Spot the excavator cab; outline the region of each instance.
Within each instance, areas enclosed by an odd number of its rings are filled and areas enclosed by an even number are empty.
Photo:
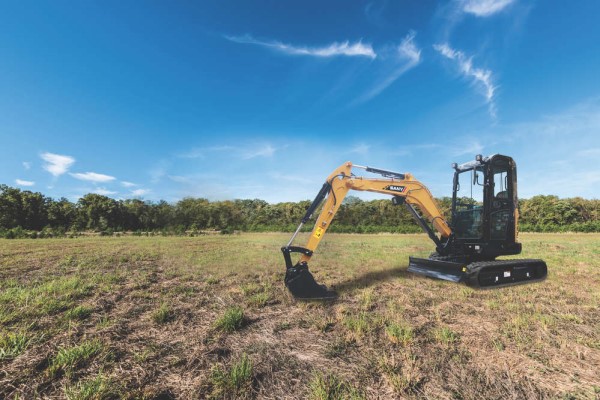
[[[543,280],[547,275],[547,267],[544,261],[535,259],[515,260],[495,260],[500,256],[521,254],[522,245],[517,241],[518,227],[517,167],[512,157],[496,154],[488,157],[477,155],[475,160],[462,164],[452,164],[454,171],[452,205],[450,226],[453,233],[428,259],[409,257],[409,271],[431,277],[458,282],[463,282],[475,287],[485,287],[506,286]]]
[[[518,206],[516,175],[516,164],[512,158],[501,155],[494,155],[486,158],[478,156],[475,161],[459,165],[453,164],[455,171],[454,175],[451,217],[450,225],[453,229],[455,245],[460,245],[462,252],[474,259],[483,260],[491,260],[500,255],[512,255],[521,253],[521,244],[516,242]]]

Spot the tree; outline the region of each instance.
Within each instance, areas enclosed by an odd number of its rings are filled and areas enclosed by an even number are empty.
[[[84,217],[86,226],[87,229],[91,229],[99,231],[103,231],[109,228],[115,229],[121,226],[121,213],[117,201],[106,196],[91,193],[93,194],[87,194],[81,198],[78,202],[79,213]]]
[[[77,210],[74,204],[69,201],[65,198],[62,198],[57,201],[50,201],[48,207],[48,223],[53,228],[63,228],[65,231],[72,227],[76,220],[77,216]]]

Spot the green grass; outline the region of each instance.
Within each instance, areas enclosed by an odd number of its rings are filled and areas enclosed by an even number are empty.
[[[209,285],[216,285],[220,283],[220,279],[215,277],[210,277],[206,279],[206,283]]]
[[[436,340],[440,343],[445,345],[449,345],[453,344],[458,341],[459,335],[448,327],[440,327],[434,331],[434,336]]]
[[[547,261],[550,275],[543,283],[490,290],[473,290],[462,285],[415,276],[406,271],[408,256],[427,257],[433,247],[426,235],[391,235],[327,234],[308,265],[317,281],[335,287],[341,297],[334,303],[302,303],[291,298],[283,285],[284,263],[279,248],[289,240],[289,233],[242,234],[236,235],[204,235],[196,237],[117,237],[62,239],[0,240],[0,368],[3,377],[0,398],[66,398],[208,398],[351,398],[480,398],[483,392],[488,398],[596,398],[600,385],[596,367],[600,352],[600,234],[521,234],[524,252],[514,258],[541,258]],[[302,232],[295,244],[304,245],[310,234]]]
[[[210,379],[210,383],[212,388],[209,397],[214,399],[231,398],[239,398],[249,393],[251,389],[253,374],[253,363],[247,355],[243,354],[241,358],[228,369],[217,366],[213,367]]]
[[[379,368],[385,378],[395,393],[404,394],[414,392],[422,381],[421,373],[417,363],[417,359],[412,353],[408,352],[398,355],[395,353],[381,357],[379,361]]]
[[[24,332],[2,332],[0,335],[0,361],[13,358],[21,354],[28,346],[31,340],[31,338]]]
[[[343,338],[329,343],[325,349],[325,356],[328,358],[344,357],[350,350],[354,346],[355,342],[351,340],[347,340]]]
[[[272,285],[269,283],[264,283],[260,284],[252,282],[252,283],[245,284],[240,286],[241,292],[245,296],[248,306],[256,308],[260,308],[265,307],[272,297],[271,290],[272,292]]]
[[[270,298],[270,297],[269,293],[263,292],[259,293],[257,293],[250,296],[247,300],[248,305],[252,306],[253,307],[261,308],[266,306]]]
[[[324,374],[317,371],[309,383],[309,398],[312,400],[353,400],[366,399],[365,395],[345,381],[334,374]]]
[[[69,310],[65,313],[65,317],[68,319],[73,320],[83,320],[90,316],[93,311],[93,309],[92,308],[80,305],[73,308]]]
[[[344,320],[344,325],[355,337],[360,338],[364,337],[372,328],[372,319],[369,313],[362,311],[358,313],[359,314],[346,316]]]
[[[48,370],[51,375],[53,375],[62,370],[69,377],[75,370],[82,367],[94,357],[103,351],[104,345],[98,340],[88,340],[74,346],[61,348],[58,352],[52,359]]]
[[[404,323],[389,322],[385,328],[385,332],[388,338],[392,343],[396,344],[400,344],[404,346],[408,345],[413,341],[414,337],[414,333],[413,328]]]
[[[152,312],[151,317],[153,321],[157,324],[166,324],[174,319],[174,313],[170,306],[166,303],[162,303],[157,309]]]
[[[118,397],[119,393],[111,379],[107,378],[103,375],[99,373],[96,377],[78,382],[74,385],[67,385],[64,390],[65,397],[69,400],[102,400],[116,398]]]
[[[234,306],[229,308],[216,320],[214,324],[215,328],[224,332],[230,333],[240,329],[244,326],[245,321],[244,312],[242,308],[238,306]]]

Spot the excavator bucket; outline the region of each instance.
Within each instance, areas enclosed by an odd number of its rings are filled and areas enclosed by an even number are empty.
[[[284,281],[287,288],[296,299],[303,300],[331,300],[337,298],[337,293],[328,289],[325,285],[318,284],[310,272],[306,261],[301,261],[293,265],[291,258],[291,253],[300,253],[308,256],[312,255],[312,251],[302,247],[292,246],[288,245],[281,248],[284,258],[286,266],[286,273]]]
[[[526,283],[531,283],[544,280],[547,276],[547,266],[543,260],[535,259],[480,261],[469,263],[464,263],[433,259],[427,259],[410,257],[408,271],[434,278],[457,282],[463,282],[472,287],[479,288],[485,288],[511,286]]]
[[[298,263],[293,267],[287,268],[285,278],[285,284],[290,292],[296,299],[303,300],[332,300],[337,298],[337,292],[330,290],[324,285],[318,284],[308,269],[308,265],[305,263]]]

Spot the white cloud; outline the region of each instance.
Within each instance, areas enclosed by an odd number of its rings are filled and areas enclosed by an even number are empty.
[[[414,41],[415,36],[415,32],[409,32],[403,39],[400,45],[393,50],[392,55],[392,60],[394,61],[392,69],[385,74],[384,78],[379,80],[372,88],[354,102],[352,104],[363,103],[377,96],[405,73],[419,64],[421,60],[421,51],[416,45]]]
[[[578,196],[590,199],[600,199],[600,190],[598,184],[600,177],[600,166],[596,161],[600,151],[600,140],[597,134],[600,129],[600,97],[590,99],[562,110],[554,109],[545,115],[533,117],[529,120],[507,125],[498,124],[478,132],[470,137],[462,136],[459,142],[467,145],[472,142],[485,145],[484,155],[495,153],[505,154],[514,158],[517,164],[519,184],[519,197],[526,198],[541,194],[551,194],[563,197],[573,197]],[[458,151],[458,147],[448,141],[447,146]]]
[[[310,179],[304,176],[296,175],[283,174],[279,172],[270,172],[269,177],[275,181],[278,182],[284,181],[289,182],[301,184],[303,185],[313,183],[313,179]]]
[[[514,2],[514,0],[464,0],[462,3],[462,9],[465,13],[469,13],[479,17],[487,17],[501,11]]]
[[[184,184],[188,184],[192,182],[192,181],[189,177],[174,175],[169,175],[168,178],[174,182]]]
[[[449,148],[449,152],[452,156],[457,157],[465,155],[469,155],[473,156],[477,154],[482,154],[484,147],[481,143],[475,140],[471,141],[466,141],[465,145],[460,146],[456,146],[450,149]]]
[[[206,147],[207,148],[196,148],[187,153],[180,154],[178,158],[194,158],[203,159],[214,153],[224,153],[224,156],[229,156],[244,160],[248,160],[259,157],[272,157],[279,149],[273,146],[269,143],[253,146],[237,146],[237,147],[226,145]]]
[[[43,166],[43,169],[49,172],[54,176],[59,176],[65,173],[72,166],[75,161],[74,157],[46,152],[39,156],[46,162]]]
[[[590,148],[588,149],[582,150],[577,153],[578,156],[583,157],[591,157],[595,158],[600,157],[600,148]]]
[[[472,61],[472,57],[468,57],[461,51],[453,49],[446,43],[441,44],[436,44],[432,47],[445,57],[454,61],[458,64],[461,74],[470,79],[481,88],[488,104],[490,113],[494,118],[496,115],[496,107],[494,99],[496,87],[493,82],[492,73],[490,70],[474,67]]]
[[[244,151],[242,157],[242,158],[246,160],[258,157],[269,157],[273,156],[276,150],[274,147],[269,144],[266,144],[262,146],[248,151]]]
[[[30,181],[25,180],[17,179],[15,181],[17,185],[22,186],[28,186],[26,187],[34,186],[36,182]]]
[[[168,159],[163,159],[158,161],[156,165],[151,169],[148,172],[151,178],[151,182],[153,183],[157,183],[161,181],[163,177],[167,176],[167,170],[170,166],[170,163]]]
[[[249,35],[242,36],[225,36],[226,39],[237,43],[258,45],[270,48],[291,55],[304,55],[318,57],[351,56],[360,56],[375,59],[377,55],[370,44],[363,44],[360,40],[352,44],[348,41],[340,42],[342,43],[335,42],[323,47],[314,47],[296,46],[272,40],[258,40]]]
[[[107,189],[103,187],[98,187],[100,188],[96,188],[91,192],[93,193],[106,196],[113,195],[117,193],[116,191],[112,191]]]
[[[350,153],[362,155],[364,155],[368,153],[371,146],[367,144],[363,143],[362,143],[353,147],[349,152]]]
[[[197,148],[190,151],[177,155],[177,157],[182,158],[204,158],[205,156],[203,150],[204,149]]]
[[[70,173],[71,176],[77,179],[81,180],[94,182],[99,183],[112,181],[116,179],[115,177],[103,174],[101,174],[93,172],[87,172],[85,173]]]
[[[151,191],[148,189],[134,189],[136,190],[132,190],[131,193],[134,196],[143,196],[149,193]]]
[[[128,188],[138,186],[137,184],[131,182],[125,181],[121,181],[121,185],[124,187]]]
[[[25,170],[29,170],[31,167],[31,162],[23,161],[25,162],[22,162],[23,167]]]
[[[398,53],[403,57],[409,60],[412,64],[416,65],[420,60],[421,50],[417,48],[414,42],[414,37],[415,39],[416,33],[411,31],[402,41],[398,48]]]

